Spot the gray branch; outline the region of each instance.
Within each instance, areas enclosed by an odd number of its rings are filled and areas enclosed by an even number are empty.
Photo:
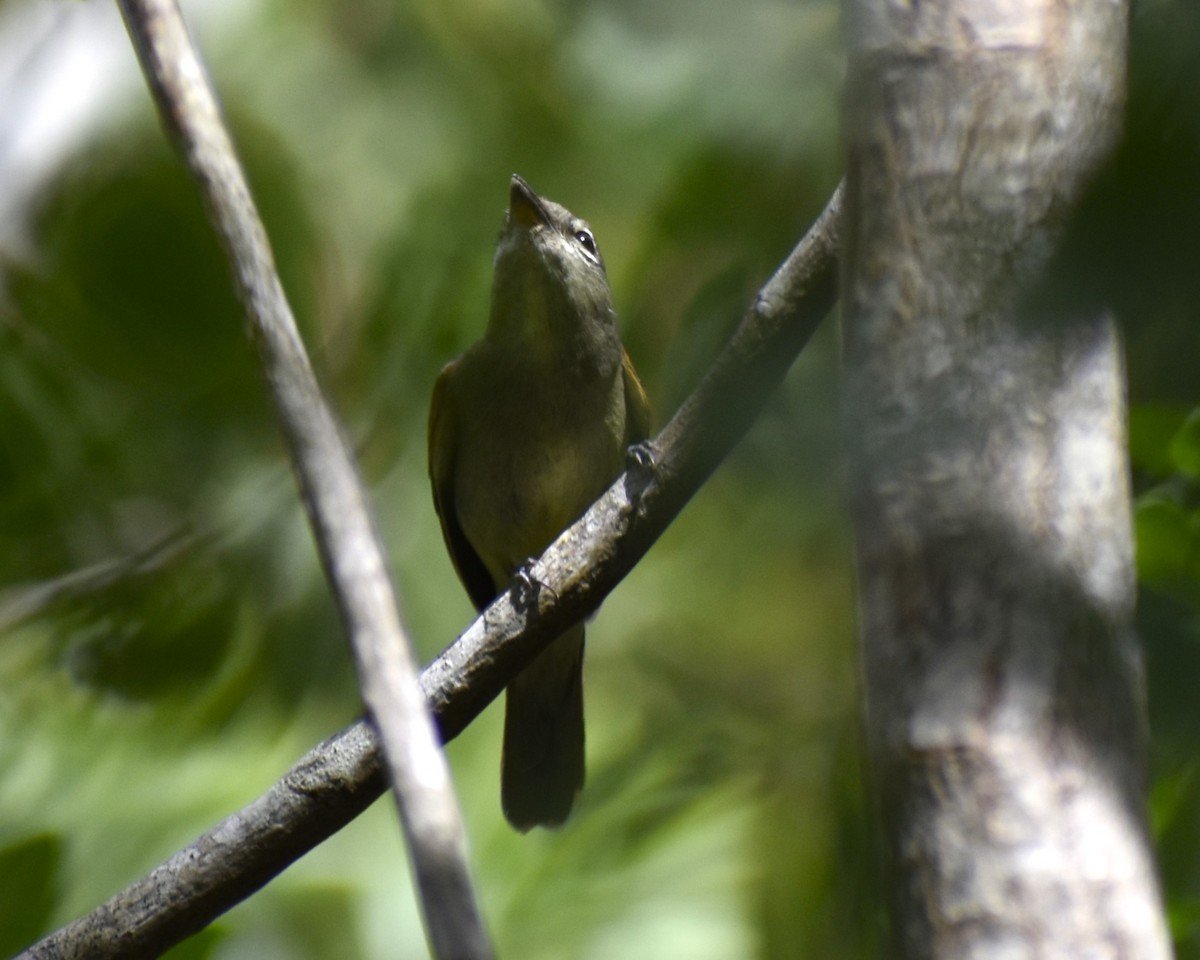
[[[212,86],[174,0],[118,0],[165,127],[199,183],[212,221],[227,253],[248,326],[272,394],[321,559],[353,651],[362,699],[382,738],[388,778],[393,787],[409,849],[430,943],[435,956],[450,960],[493,956],[469,877],[463,828],[445,759],[417,680],[417,669],[388,573],[382,545],[372,521],[366,494],[334,415],[322,397],[275,268],[269,243],[220,112]]]
[[[835,300],[840,187],[816,222],[764,288],[705,378],[655,440],[584,516],[562,535],[531,568],[533,588],[507,591],[422,673],[421,685],[446,741],[460,733],[536,653],[569,625],[591,612],[634,566],[743,435]],[[29,948],[18,960],[99,960],[155,956],[213,921],[308,851],[341,829],[378,797],[384,788],[377,740],[362,721],[317,746],[268,791],[95,910]]]

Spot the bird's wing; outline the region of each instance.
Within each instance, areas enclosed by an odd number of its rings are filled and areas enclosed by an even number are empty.
[[[477,609],[482,610],[494,599],[498,592],[483,562],[468,540],[459,522],[454,491],[455,452],[458,429],[457,412],[452,393],[451,382],[456,367],[454,361],[445,367],[436,381],[431,402],[428,435],[429,470],[435,507],[448,551],[460,578]]]
[[[648,397],[627,353],[623,351],[622,368],[624,384],[626,419],[626,429],[625,444],[629,445],[647,439],[651,429],[651,411]]]

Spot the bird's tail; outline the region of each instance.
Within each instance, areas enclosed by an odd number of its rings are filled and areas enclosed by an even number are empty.
[[[575,797],[584,783],[584,729],[582,683],[584,628],[582,623],[556,639],[508,685],[502,760],[502,808],[512,826],[523,832],[535,826],[559,826],[567,819]]]

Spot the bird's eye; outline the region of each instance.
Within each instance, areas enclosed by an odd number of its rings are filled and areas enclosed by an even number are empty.
[[[581,229],[574,233],[574,237],[586,251],[594,257],[597,255],[597,249],[593,235],[587,229]]]

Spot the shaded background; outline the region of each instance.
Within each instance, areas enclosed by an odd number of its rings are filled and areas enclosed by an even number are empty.
[[[115,10],[101,1],[9,0],[0,4],[0,825],[0,956],[90,909],[268,786],[307,748],[357,716],[354,678],[219,254],[193,187],[163,142]],[[215,77],[312,356],[360,454],[422,661],[440,651],[473,616],[441,543],[425,477],[425,415],[437,370],[482,332],[493,251],[512,171],[591,221],[605,254],[627,344],[663,422],[696,381],[759,287],[820,209],[838,176],[837,118],[842,67],[837,6],[829,1],[485,0],[210,2],[186,7]],[[606,605],[588,633],[588,785],[567,828],[520,837],[505,826],[498,805],[499,710],[494,706],[450,748],[484,908],[502,955],[532,958],[860,958],[882,955],[883,912],[857,726],[852,561],[838,433],[837,330],[830,318],[749,436]],[[1151,0],[1135,10],[1129,144],[1098,193],[1086,235],[1093,281],[1121,308],[1129,343],[1142,600],[1154,733],[1154,819],[1181,956],[1200,957],[1200,791],[1197,782],[1200,538],[1200,265],[1200,15],[1193,0]],[[426,957],[392,807],[384,802],[172,955],[192,958]]]

